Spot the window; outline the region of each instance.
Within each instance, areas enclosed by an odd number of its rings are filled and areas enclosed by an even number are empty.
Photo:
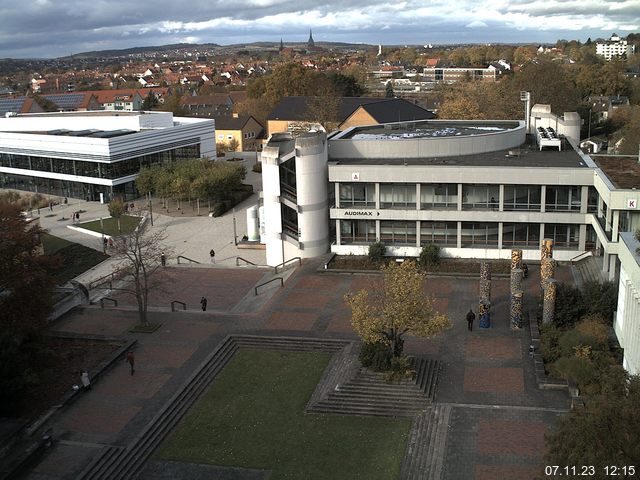
[[[284,162],[280,166],[280,176],[281,190],[282,194],[289,197],[294,200],[297,198],[297,189],[296,172],[295,157]]]
[[[463,222],[461,234],[462,238],[462,247],[472,247],[476,246],[483,247],[497,247],[498,243],[498,223],[479,223]]]
[[[282,223],[283,233],[297,240],[298,240],[299,236],[298,223],[298,216],[297,211],[281,203],[281,207]]]
[[[438,222],[422,221],[420,224],[420,244],[425,245],[430,243],[434,243],[438,245],[457,245],[457,222]]]
[[[380,221],[380,238],[383,243],[393,245],[416,245],[416,221]]]
[[[579,225],[563,224],[545,224],[544,231],[544,238],[549,238],[553,240],[554,244],[554,248],[577,248],[579,245]]]
[[[464,210],[471,210],[475,209],[484,210],[498,210],[499,202],[499,185],[483,185],[469,184],[467,185],[463,185],[462,189],[463,197],[462,206]]]
[[[539,247],[540,235],[540,224],[522,223],[503,223],[503,234],[502,239],[503,247]]]
[[[370,244],[376,242],[376,226],[375,221],[361,220],[340,220],[341,244]]]
[[[541,187],[534,185],[505,185],[504,192],[503,209],[506,211],[522,210],[533,211],[541,211]]]
[[[340,202],[340,208],[357,207],[375,207],[375,185],[372,183],[341,183],[339,188]]]
[[[416,208],[416,184],[380,184],[380,207],[383,208],[397,209]]]
[[[422,184],[420,190],[420,203],[422,209],[456,209],[458,200],[458,184]]]
[[[545,207],[546,211],[579,211],[581,202],[581,186],[575,186],[567,187],[563,186],[546,186],[546,200]]]
[[[598,193],[595,187],[589,185],[588,189],[587,210],[588,213],[596,213],[598,206],[598,197],[599,199]]]

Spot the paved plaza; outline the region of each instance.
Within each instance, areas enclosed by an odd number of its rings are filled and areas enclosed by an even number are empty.
[[[163,286],[150,295],[149,320],[162,326],[151,334],[129,332],[138,322],[134,299],[121,292],[107,292],[110,297],[118,299],[118,307],[101,309],[98,304],[76,308],[50,326],[53,331],[83,335],[114,336],[137,340],[134,376],[123,358],[96,381],[93,388],[50,419],[47,425],[57,443],[27,475],[32,480],[63,480],[76,478],[108,446],[119,450],[131,444],[224,339],[233,334],[322,338],[358,340],[350,325],[350,312],[342,297],[381,280],[377,275],[340,274],[317,270],[324,259],[310,260],[279,275],[285,280],[282,289],[273,283],[255,293],[254,287],[275,277],[271,268],[235,267],[238,255],[259,265],[266,263],[264,250],[242,250],[233,245],[233,212],[218,218],[169,216],[155,213],[154,228],[166,228],[168,244],[175,250],[166,267],[155,273]],[[569,409],[569,398],[567,392],[542,390],[536,384],[533,361],[528,352],[530,341],[529,330],[511,331],[509,324],[509,279],[495,277],[492,282],[492,328],[468,331],[465,315],[469,308],[476,310],[479,290],[478,278],[428,277],[426,291],[434,296],[436,309],[449,315],[454,327],[435,339],[406,338],[405,353],[437,358],[442,364],[434,402],[451,408],[445,444],[441,450],[442,480],[532,479],[539,473],[545,438],[557,415]],[[59,236],[100,250],[101,241],[66,228],[71,211],[83,209],[82,220],[91,220],[107,214],[106,205],[71,200],[69,204],[54,207],[54,211],[42,217],[42,226]],[[140,478],[190,479],[195,478],[255,479],[269,477],[255,470],[204,468],[175,465],[168,471],[159,471],[151,461]],[[529,278],[524,281],[526,304],[532,306],[540,292],[538,267],[532,264]],[[77,278],[85,284],[111,272],[117,265],[112,258]],[[258,202],[256,194],[236,208],[237,236],[246,233],[245,209]],[[559,266],[555,275],[561,281],[572,281],[571,268]],[[186,303],[186,310],[171,312],[170,305],[173,300]],[[201,264],[176,264],[177,254],[197,261]],[[207,312],[202,311],[198,302],[203,295],[208,299]],[[210,262],[209,249],[216,249],[216,265]],[[259,177],[248,175],[259,190]]]

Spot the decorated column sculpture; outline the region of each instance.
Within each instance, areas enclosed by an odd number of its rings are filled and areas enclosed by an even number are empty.
[[[485,310],[485,322],[482,321],[482,314],[480,314],[480,327],[485,328],[489,328],[490,324],[490,315],[491,293],[491,262],[481,262],[480,271],[479,312],[483,307]]]
[[[510,290],[511,294],[517,291],[522,291],[522,284],[524,273],[523,269],[517,268],[511,270],[510,285]]]
[[[545,285],[543,297],[543,324],[547,324],[553,322],[555,318],[555,306],[556,298],[557,282],[554,278],[549,278]]]
[[[542,240],[541,249],[541,260],[544,260],[546,258],[552,258],[553,250],[553,239],[546,238]]]
[[[478,309],[479,315],[479,328],[490,328],[490,310],[491,302],[487,300],[480,300]]]
[[[511,294],[511,303],[510,307],[511,327],[513,329],[522,329],[523,311],[523,290],[518,291],[513,291]]]
[[[513,249],[512,251],[511,249],[511,270],[517,269],[521,269],[522,267],[522,262],[523,254],[522,250],[517,249]]]
[[[544,258],[541,262],[540,272],[541,280],[541,288],[544,289],[547,282],[555,276],[555,271],[556,263],[554,259],[550,258]]]

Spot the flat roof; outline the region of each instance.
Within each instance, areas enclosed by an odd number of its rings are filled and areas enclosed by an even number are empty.
[[[367,140],[387,140],[416,138],[449,137],[469,136],[509,131],[519,127],[519,123],[514,121],[416,121],[414,122],[402,122],[368,126],[356,127],[340,136],[340,139]]]
[[[545,149],[541,151],[535,146],[527,144],[515,149],[509,149],[470,155],[442,157],[409,158],[405,159],[399,158],[350,158],[346,159],[330,158],[329,161],[340,165],[406,165],[447,166],[509,167],[572,168],[590,168],[571,146],[565,143],[563,152],[556,149]]]
[[[594,161],[603,171],[607,177],[613,184],[616,189],[629,189],[640,188],[640,164],[637,156],[606,156],[590,155]]]

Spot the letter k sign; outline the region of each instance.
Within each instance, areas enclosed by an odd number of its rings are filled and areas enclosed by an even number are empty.
[[[637,207],[637,200],[635,199],[628,199],[627,202],[627,208],[630,209],[636,209]]]

